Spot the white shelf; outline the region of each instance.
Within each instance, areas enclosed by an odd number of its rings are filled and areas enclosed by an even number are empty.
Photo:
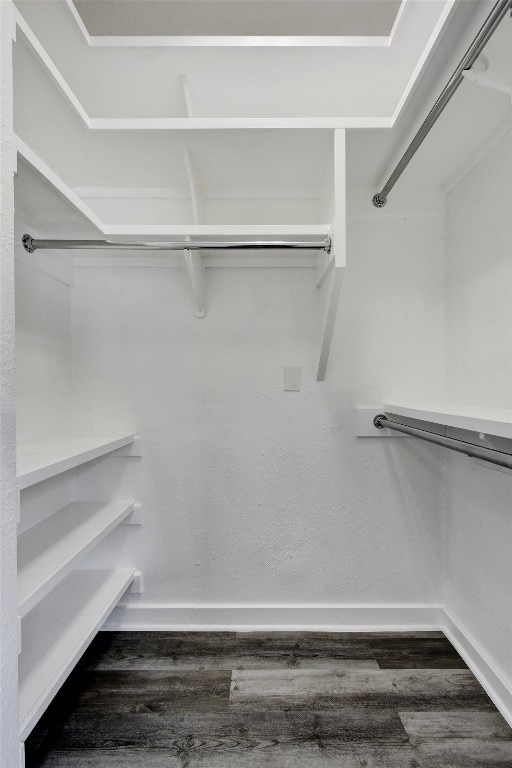
[[[98,231],[104,234],[104,225],[100,219],[81,199],[69,186],[40,156],[18,136],[14,134],[18,164],[24,164],[38,175],[50,189],[52,193],[56,193],[66,201],[76,213],[80,214],[80,219],[89,227],[93,226]],[[56,201],[50,200],[50,210],[54,215],[47,217],[53,220],[56,214],[53,209]],[[27,183],[23,185],[29,189],[34,180],[30,177]],[[92,229],[92,237],[97,236]],[[19,168],[17,183],[20,178]],[[22,183],[26,180],[21,176]],[[37,190],[40,195],[40,190]]]
[[[49,74],[54,88],[62,93],[84,125],[94,127],[101,118],[127,121],[139,114],[152,114],[156,119],[177,120],[186,115],[201,129],[204,119],[227,120],[238,117],[254,123],[258,116],[291,120],[305,118],[315,122],[339,120],[358,128],[362,122],[371,127],[396,119],[396,106],[405,102],[451,10],[451,2],[441,3],[403,3],[393,27],[382,34],[320,36],[316,35],[259,36],[217,35],[133,36],[90,36],[69,10],[74,8],[72,3],[50,3],[43,14],[39,3],[19,3],[23,15],[17,12],[18,40],[15,47],[32,48],[36,64]],[[111,57],[126,65],[107,69],[104,53],[100,46],[109,46]],[[157,46],[158,55],[148,55],[148,47]],[[275,82],[275,67],[279,60],[279,83]],[[274,45],[286,45],[286,57]],[[122,77],[127,68],[133,73],[130,78]],[[308,92],[309,98],[304,105],[303,92]],[[226,88],[218,89],[218,82],[226,83]],[[96,81],[102,83],[102,89],[95,88]],[[269,89],[276,96],[269,100]],[[165,87],[166,99],[160,98]]]
[[[193,118],[189,117],[131,118],[96,118],[89,116],[81,103],[18,9],[14,8],[14,13],[16,25],[37,58],[87,127],[98,130],[210,130],[229,129],[297,129],[320,128],[330,129],[339,128],[392,128],[392,119],[387,117],[290,117],[286,118],[278,117],[248,117],[244,118],[228,117]],[[366,38],[366,44],[388,45],[388,37]],[[176,44],[182,47],[184,42],[182,38],[176,38]],[[347,38],[335,38],[340,45]],[[325,44],[325,38],[315,38]],[[359,43],[363,45],[363,40],[359,37]],[[309,38],[302,38],[303,43]],[[140,41],[135,38],[135,44]]]
[[[138,224],[104,225],[105,235],[130,236],[138,237],[142,236],[155,237],[177,236],[184,237],[218,237],[222,238],[253,237],[270,238],[278,236],[285,237],[322,237],[329,234],[333,225],[329,223],[306,224],[199,224],[181,223],[183,224],[158,224],[150,225]]]
[[[339,128],[353,129],[382,128],[391,128],[393,124],[393,117],[370,117],[349,116],[327,117],[311,117],[203,117],[199,118],[187,117],[168,118],[164,117],[156,118],[89,118],[87,124],[91,130],[144,130],[148,131],[165,130],[171,131],[180,130],[291,130],[313,130],[318,129],[333,130]]]
[[[109,614],[133,580],[134,572],[131,568],[115,571],[74,571],[22,621],[22,651],[19,661],[19,691],[20,739],[24,741]]]
[[[18,615],[24,616],[70,573],[78,560],[86,554],[128,516],[134,510],[134,502],[117,501],[108,503],[102,502],[97,503],[77,502],[71,503],[49,518],[20,535],[18,539]]]
[[[135,439],[135,434],[115,434],[113,435],[76,435],[60,436],[23,444],[18,446],[17,463],[17,481],[19,488],[23,489],[61,473],[133,443]]]
[[[512,439],[512,410],[487,408],[479,408],[466,406],[432,405],[420,407],[412,405],[401,405],[394,402],[385,402],[382,407],[383,411],[405,417],[413,418],[429,422],[491,435]]]
[[[329,234],[332,228],[331,222],[302,224],[292,223],[240,223],[236,224],[214,223],[207,224],[181,223],[140,224],[106,223],[49,165],[20,138],[16,137],[18,161],[17,187],[21,190],[21,198],[32,203],[29,207],[39,213],[35,223],[38,236],[54,236],[54,226],[48,230],[48,221],[59,221],[59,231],[69,222],[61,236],[95,239],[103,237],[124,237],[128,239],[147,238],[183,238],[187,237],[232,238],[256,237],[261,239],[278,237],[319,238]],[[80,191],[98,194],[106,194],[104,190],[85,190]],[[140,190],[142,197],[146,191]]]

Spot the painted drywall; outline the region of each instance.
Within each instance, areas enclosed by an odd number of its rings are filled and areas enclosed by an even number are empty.
[[[18,443],[32,442],[52,435],[65,434],[73,431],[72,390],[71,288],[72,281],[72,267],[68,255],[54,253],[42,254],[36,259],[27,255],[21,244],[22,233],[33,230],[33,213],[25,198],[26,188],[18,179],[15,185],[15,229],[14,252],[15,297],[16,363],[16,435]],[[74,499],[74,471],[70,471],[22,491],[20,497],[19,534],[64,507]]]
[[[16,505],[15,482],[15,414],[14,289],[13,260],[13,221],[14,205],[13,186],[12,85],[11,46],[12,22],[12,11],[11,2],[0,2],[0,238],[0,495],[0,756],[0,768],[20,767],[20,752],[18,738],[17,705],[17,664],[18,648],[16,598]]]
[[[69,432],[72,427],[72,404],[71,400],[72,376],[70,305],[70,286],[18,259],[16,263],[16,330],[17,344],[16,349],[17,393],[17,438],[20,443],[41,439],[49,435]]]
[[[512,405],[512,262],[510,258],[510,244],[512,240],[512,222],[508,197],[510,193],[510,176],[512,168],[512,126],[508,131],[462,179],[447,196],[446,211],[446,351],[447,397],[462,405],[474,405],[510,409]]]
[[[509,256],[512,239],[512,220],[510,216],[510,180],[512,176],[512,132],[508,131],[462,179],[447,197],[446,234],[446,297],[447,331],[446,349],[447,395],[451,401],[467,405],[503,408],[512,415],[512,261]],[[471,640],[510,691],[509,708],[512,712],[512,568],[510,554],[512,547],[512,473],[499,472],[451,453],[446,459],[446,597],[447,612]],[[510,443],[502,448],[512,452]]]
[[[338,354],[333,355],[330,377],[343,382],[354,392],[358,405],[378,404],[382,401],[415,397],[434,400],[444,392],[444,232],[443,227],[444,203],[440,188],[403,188],[395,191],[385,209],[376,211],[371,202],[373,192],[365,188],[351,188],[349,196],[348,209],[349,217],[347,257],[348,265],[338,324]]]
[[[82,498],[133,497],[144,506],[144,526],[119,529],[87,560],[89,566],[133,565],[144,572],[144,594],[126,599],[131,603],[172,608],[165,615],[173,621],[172,606],[219,605],[401,605],[438,604],[441,592],[440,454],[427,445],[355,438],[355,404],[368,397],[379,397],[378,383],[387,384],[400,362],[403,381],[413,386],[423,378],[435,379],[442,366],[442,259],[441,216],[403,216],[399,211],[393,216],[362,215],[351,224],[353,264],[349,269],[326,382],[315,383],[319,305],[313,269],[208,269],[208,313],[203,321],[193,316],[185,268],[85,267],[76,269],[72,306],[75,420],[78,429],[133,429],[144,438],[144,457],[127,461],[112,458],[91,464],[80,473],[76,493]],[[302,391],[282,392],[283,367],[302,365]],[[407,292],[398,278],[404,269],[411,287]],[[376,349],[390,347],[389,359]],[[379,291],[383,280],[392,293]],[[386,237],[395,243],[383,248]]]

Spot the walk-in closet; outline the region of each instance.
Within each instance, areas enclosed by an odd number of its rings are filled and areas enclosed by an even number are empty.
[[[0,0],[0,768],[512,768],[512,0]]]

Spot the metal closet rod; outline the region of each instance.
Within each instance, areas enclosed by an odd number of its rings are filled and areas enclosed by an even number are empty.
[[[373,419],[374,426],[378,429],[386,428],[400,432],[410,436],[417,437],[424,440],[484,461],[508,468],[512,470],[512,455],[464,441],[444,436],[422,429],[405,425],[391,420],[384,414],[379,414]]]
[[[470,69],[512,4],[512,0],[498,0],[441,93],[437,100],[380,192],[373,196],[372,200],[374,207],[381,208],[386,205],[388,194],[393,188],[443,111],[464,79],[464,71]]]
[[[234,241],[199,241],[141,242],[118,242],[106,240],[76,240],[36,239],[25,233],[22,238],[23,247],[29,254],[39,249],[106,249],[171,251],[200,250],[259,250],[274,249],[297,250],[322,250],[330,254],[332,244],[330,237],[315,241],[258,241],[254,240]]]

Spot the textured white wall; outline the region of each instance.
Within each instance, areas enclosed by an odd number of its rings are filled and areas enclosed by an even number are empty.
[[[446,346],[447,396],[459,404],[511,409],[512,404],[512,260],[510,256],[510,247],[512,240],[512,218],[510,214],[510,199],[512,168],[512,131],[510,130],[459,183],[447,196],[446,209]]]
[[[376,404],[387,399],[434,399],[442,395],[444,388],[444,233],[443,229],[444,201],[439,188],[411,189],[395,189],[385,209],[376,211],[371,202],[372,193],[366,189],[353,189],[349,196],[348,265],[337,330],[339,340],[330,364],[329,376],[344,383],[355,393],[359,405]]]
[[[72,265],[68,254],[42,253],[35,259],[26,255],[21,243],[22,232],[33,231],[31,210],[27,206],[23,185],[17,181],[15,185],[15,259],[16,393],[16,436],[19,443],[28,442],[49,436],[73,432],[72,391],[71,286],[72,280]],[[74,496],[74,479],[77,469],[21,491],[19,533],[34,525],[71,502]]]
[[[18,259],[16,264],[16,354],[17,390],[17,437],[19,442],[23,442],[40,439],[52,434],[65,433],[72,430],[72,372],[70,302],[70,286]]]
[[[10,768],[19,765],[19,755],[17,709],[17,664],[18,644],[16,614],[16,523],[15,472],[15,390],[13,242],[13,216],[14,210],[13,187],[12,94],[11,42],[12,24],[12,11],[11,2],[0,2],[0,256],[0,505],[1,511],[0,522],[0,768]]]
[[[461,181],[447,197],[447,295],[447,386],[449,399],[462,404],[504,408],[512,415],[512,280],[510,195],[512,174],[512,135],[510,131]],[[447,458],[446,475],[446,601],[448,612],[484,654],[503,682],[512,692],[512,640],[512,475],[495,471],[451,453]],[[511,444],[503,448],[512,452]]]
[[[397,440],[355,439],[355,404],[394,379],[412,386],[426,376],[434,380],[442,364],[441,259],[440,217],[396,216],[385,223],[373,216],[354,221],[351,234],[354,255],[343,299],[326,383],[316,384],[318,303],[312,270],[208,270],[208,314],[204,321],[193,318],[186,272],[177,269],[77,268],[73,302],[73,340],[76,420],[79,429],[132,428],[144,437],[144,458],[124,463],[113,459],[90,465],[80,476],[79,493],[94,498],[104,495],[133,496],[145,506],[145,527],[120,529],[99,548],[88,564],[132,563],[144,571],[145,593],[129,600],[146,604],[248,603],[437,604],[441,589],[440,456],[434,447]],[[282,392],[283,366],[303,365],[303,387],[300,393]],[[383,280],[390,291],[384,296],[378,292]],[[389,347],[389,359],[377,349]]]

